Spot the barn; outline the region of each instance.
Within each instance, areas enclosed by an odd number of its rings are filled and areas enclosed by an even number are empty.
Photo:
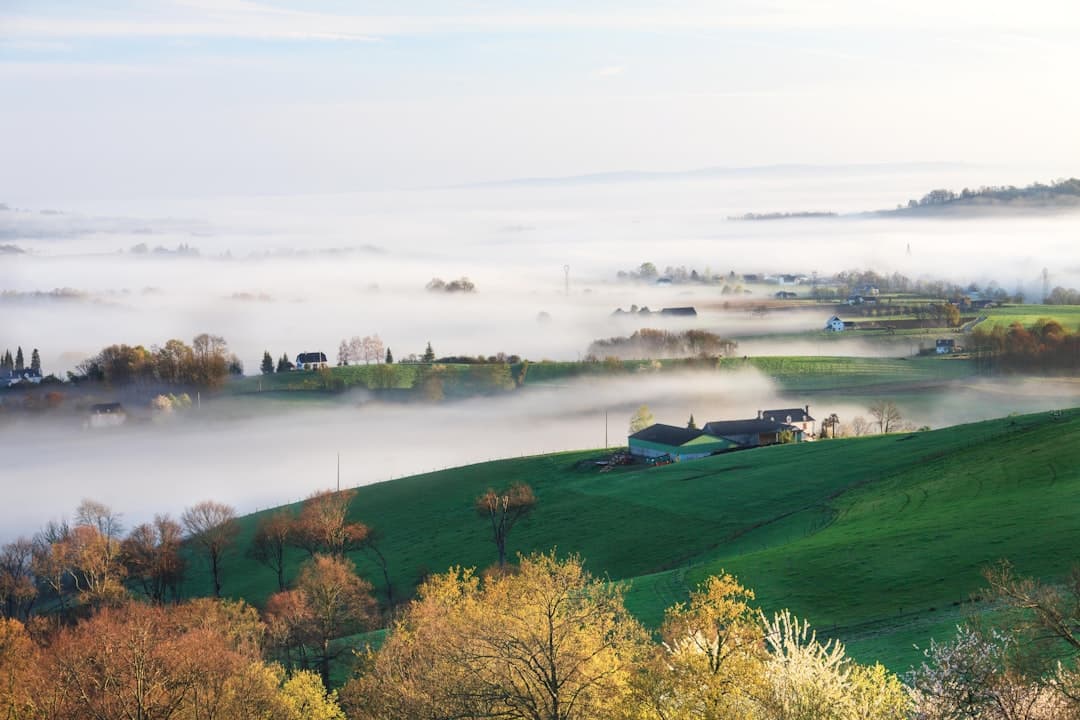
[[[666,455],[677,461],[694,459],[735,448],[736,444],[728,439],[712,436],[700,430],[661,424],[655,424],[629,436],[628,440],[629,450],[632,455],[644,458],[660,457]]]

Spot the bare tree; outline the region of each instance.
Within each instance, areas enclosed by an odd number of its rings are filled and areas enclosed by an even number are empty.
[[[369,364],[372,362],[378,363],[383,360],[385,351],[383,342],[376,333],[376,335],[366,336],[362,340],[362,353],[365,364]]]
[[[902,418],[901,414],[894,402],[887,400],[877,400],[868,407],[868,411],[877,423],[881,434],[889,433]]]
[[[168,594],[174,601],[178,600],[186,564],[180,552],[183,530],[180,524],[166,514],[155,516],[153,523],[145,523],[135,527],[120,545],[121,560],[127,571],[128,579],[138,582],[147,598],[156,603],[164,603]]]
[[[223,555],[234,542],[238,531],[235,509],[228,505],[206,500],[184,510],[181,519],[190,540],[204,552],[209,562],[214,586],[214,597],[221,597],[220,566]]]
[[[286,585],[284,579],[284,556],[285,548],[291,540],[294,532],[294,521],[292,515],[288,512],[283,510],[264,517],[260,520],[256,528],[249,553],[253,559],[275,571],[280,592],[286,590]]]
[[[870,424],[863,416],[857,416],[852,419],[849,426],[850,434],[857,437],[868,434],[870,431]]]
[[[532,512],[538,502],[530,486],[523,483],[515,483],[506,492],[498,493],[490,488],[476,500],[475,507],[479,516],[490,519],[493,536],[493,540],[497,547],[499,568],[505,567],[507,537],[515,524]]]

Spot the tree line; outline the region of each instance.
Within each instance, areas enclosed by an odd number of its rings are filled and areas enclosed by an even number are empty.
[[[99,381],[114,387],[157,384],[212,388],[220,387],[230,375],[243,375],[243,365],[236,355],[231,353],[224,338],[220,336],[204,333],[195,337],[190,346],[179,339],[171,339],[161,346],[152,346],[149,350],[141,345],[114,344],[102,349],[99,353],[79,363],[75,372],[68,372],[71,382]]]
[[[704,330],[689,330],[678,332],[648,328],[643,328],[628,336],[599,339],[590,344],[587,356],[596,357],[605,357],[612,356],[623,359],[640,359],[709,356],[729,356],[737,347],[737,342]]]
[[[1031,372],[1074,371],[1080,369],[1080,332],[1069,331],[1054,319],[1042,318],[1026,328],[1021,322],[1014,322],[1008,326],[998,323],[987,329],[981,324],[974,329],[969,339],[970,349],[982,369]]]

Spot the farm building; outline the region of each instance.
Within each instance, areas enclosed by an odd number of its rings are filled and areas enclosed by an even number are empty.
[[[18,370],[0,371],[0,387],[10,387],[20,383],[40,384],[42,380],[42,376],[40,372],[29,368]]]
[[[950,354],[955,352],[955,339],[936,339],[936,354]]]
[[[798,297],[798,293],[787,291],[779,291],[774,294],[775,298],[780,300],[789,299],[794,299]]]
[[[802,408],[792,408],[768,410],[759,410],[758,419],[788,424],[801,430],[805,436],[814,437],[814,418],[809,415],[809,405]]]
[[[89,417],[86,423],[88,427],[95,429],[120,426],[127,420],[127,414],[122,405],[116,401],[111,403],[102,403],[91,405],[89,412]]]
[[[305,352],[297,355],[295,366],[295,370],[313,370],[327,368],[328,362],[325,353],[321,352]]]
[[[738,446],[746,448],[777,444],[781,442],[781,435],[785,432],[791,432],[793,442],[802,442],[804,438],[804,431],[797,426],[782,422],[756,418],[747,420],[717,421],[706,423],[703,428],[703,432],[714,437],[726,439]]]
[[[729,440],[708,435],[701,430],[660,424],[655,424],[629,436],[628,440],[629,450],[632,455],[645,458],[656,457],[667,455],[677,461],[699,458],[736,447],[735,443]]]
[[[660,313],[663,316],[697,317],[697,313],[695,307],[675,307],[673,308],[663,308]]]
[[[833,315],[827,322],[824,329],[827,331],[838,332],[842,332],[846,330],[853,330],[856,326],[853,321],[843,321],[837,315]]]

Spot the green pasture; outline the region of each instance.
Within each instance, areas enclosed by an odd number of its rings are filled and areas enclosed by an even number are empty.
[[[983,310],[978,313],[988,318],[977,326],[987,330],[995,324],[1010,325],[1014,322],[1019,322],[1025,326],[1030,326],[1040,319],[1045,318],[1055,319],[1070,331],[1077,331],[1080,327],[1080,306],[1076,305],[1013,305]]]
[[[1053,578],[1066,571],[1080,545],[1080,410],[1008,418],[926,432],[818,442],[741,451],[659,468],[622,468],[602,474],[593,462],[602,452],[584,451],[491,462],[415,476],[359,488],[351,516],[376,528],[398,598],[409,596],[422,576],[455,565],[486,567],[496,560],[489,527],[473,513],[473,499],[488,487],[502,488],[517,480],[531,484],[540,502],[535,513],[512,531],[511,552],[556,549],[561,554],[580,553],[594,573],[629,583],[628,606],[653,628],[667,607],[709,574],[726,568],[755,590],[764,609],[788,607],[830,635],[847,641],[860,660],[880,659],[898,671],[919,659],[910,646],[951,628],[970,607],[962,602],[981,587],[980,567],[1008,556],[1022,572]],[[273,573],[236,552],[224,564],[224,592],[260,604],[276,589]],[[358,570],[385,596],[381,573],[369,556],[355,553]],[[203,566],[194,563],[188,589],[196,595],[209,592]],[[260,514],[243,518],[238,548],[246,548]],[[303,556],[294,550],[287,575],[294,576]]]

